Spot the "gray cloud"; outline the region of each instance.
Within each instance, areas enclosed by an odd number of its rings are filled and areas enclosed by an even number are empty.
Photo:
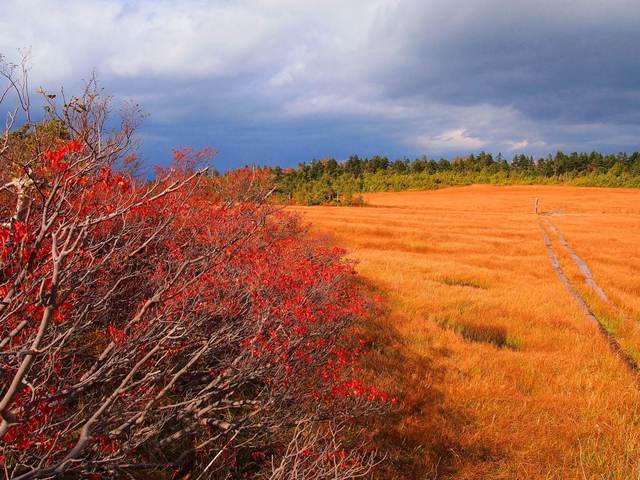
[[[636,51],[640,41],[640,4],[635,0],[536,0],[513,2],[502,0],[304,0],[136,1],[114,0],[5,0],[0,25],[0,51],[11,56],[19,47],[32,46],[33,84],[76,86],[94,68],[109,91],[121,97],[135,98],[152,114],[145,131],[148,151],[156,155],[161,145],[189,143],[220,145],[225,163],[256,161],[290,163],[315,156],[370,152],[372,147],[391,154],[454,154],[482,148],[494,151],[544,153],[557,149],[637,150],[640,129],[640,57]]]

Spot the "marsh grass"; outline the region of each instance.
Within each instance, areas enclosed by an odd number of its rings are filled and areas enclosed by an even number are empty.
[[[377,419],[369,426],[371,440],[388,459],[376,479],[497,479],[640,478],[640,390],[635,379],[611,351],[609,345],[560,284],[550,266],[532,206],[537,196],[543,212],[563,212],[552,219],[592,270],[602,288],[633,319],[640,319],[640,255],[640,191],[561,187],[497,187],[475,186],[420,192],[365,194],[369,208],[295,207],[312,226],[312,232],[333,234],[337,244],[350,250],[360,277],[366,279],[384,299],[385,310],[375,314],[363,327],[371,348],[363,366],[370,380],[402,398],[400,407],[389,416]],[[629,352],[638,351],[637,322],[621,322],[616,334]],[[571,277],[580,284],[580,271]],[[592,308],[607,316],[595,303]]]
[[[489,288],[482,282],[476,280],[466,279],[451,277],[445,277],[440,280],[445,284],[451,286],[465,287],[479,289],[485,289]]]
[[[476,322],[456,322],[446,318],[438,321],[438,324],[443,328],[452,330],[462,336],[466,341],[488,344],[492,345],[498,348],[507,348],[513,350],[520,350],[522,347],[522,342],[516,338],[509,335],[505,327],[491,324]]]

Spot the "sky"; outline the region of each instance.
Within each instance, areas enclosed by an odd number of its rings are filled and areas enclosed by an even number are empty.
[[[215,165],[222,170],[251,163],[290,166],[315,158],[381,155],[392,157],[451,157],[483,150],[510,157],[516,153],[543,155],[561,150],[618,152],[640,150],[640,0],[130,0],[1,0],[0,53],[10,60],[18,60],[20,49],[30,48],[30,81],[34,89],[77,91],[93,71],[106,91],[120,101],[129,100],[139,103],[148,115],[139,131],[143,159],[149,164],[164,164],[172,148],[188,145],[198,148],[210,145],[219,152]]]

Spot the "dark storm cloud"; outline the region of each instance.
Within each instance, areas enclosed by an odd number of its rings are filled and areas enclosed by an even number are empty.
[[[469,104],[486,102],[496,105],[511,105],[529,117],[540,120],[557,120],[571,122],[610,122],[637,125],[640,121],[640,56],[636,48],[640,43],[640,18],[638,5],[628,4],[628,10],[619,10],[608,16],[605,5],[598,10],[599,20],[580,17],[580,8],[588,8],[573,2],[577,18],[560,14],[552,4],[540,6],[540,11],[534,12],[515,1],[506,13],[503,2],[486,2],[463,20],[439,23],[426,12],[421,18],[424,30],[432,30],[421,37],[419,30],[411,47],[411,61],[400,71],[386,73],[384,80],[390,87],[390,93],[397,96],[414,95],[454,104]]]

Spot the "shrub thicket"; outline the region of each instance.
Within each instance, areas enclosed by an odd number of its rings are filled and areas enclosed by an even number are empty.
[[[2,159],[0,205],[0,461],[7,478],[187,478],[347,478],[368,472],[374,459],[358,449],[346,419],[381,408],[390,401],[385,393],[361,382],[356,364],[358,346],[350,337],[351,325],[364,311],[364,299],[351,281],[352,265],[342,260],[342,252],[308,239],[296,221],[265,202],[271,188],[265,171],[240,170],[221,177],[209,177],[195,166],[208,157],[208,152],[176,151],[172,167],[158,170],[155,181],[141,181],[125,171],[135,116],[125,118],[120,128],[108,135],[104,127],[108,104],[91,83],[82,97],[67,102],[59,112],[53,96],[47,96],[49,117],[41,123],[6,131],[0,149]],[[29,104],[25,96],[20,107],[28,114]]]

